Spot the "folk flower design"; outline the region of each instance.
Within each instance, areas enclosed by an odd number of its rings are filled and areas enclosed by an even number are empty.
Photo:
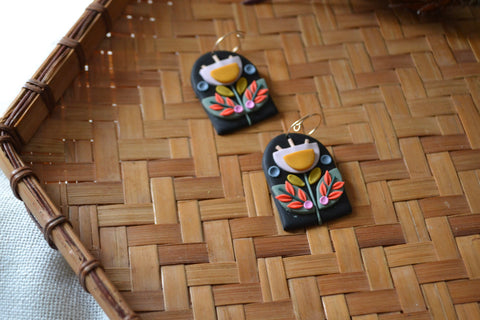
[[[250,125],[251,120],[250,119],[249,114],[261,108],[267,101],[269,97],[269,90],[264,79],[253,80],[247,87],[246,78],[242,77],[235,85],[225,86],[217,86],[216,89],[215,95],[203,99],[202,102],[208,112],[218,117],[226,119],[236,119],[245,116]]]
[[[344,192],[344,186],[345,182],[341,180],[341,176],[337,168],[330,171],[327,170],[323,176],[318,184],[317,190],[318,200],[318,205],[320,209],[326,207],[330,206],[336,202]]]
[[[341,176],[337,168],[325,171],[316,188],[312,186],[319,180],[305,178],[305,182],[295,174],[293,179],[289,176],[284,184],[276,185],[272,187],[272,191],[276,200],[289,212],[296,214],[309,214],[328,207],[336,203],[344,192],[344,181],[341,180]],[[299,182],[308,189],[305,190],[300,186],[292,184],[292,180]],[[312,190],[316,190],[315,194]]]
[[[311,199],[304,190],[299,187],[293,185],[286,180],[284,185],[277,185],[273,186],[272,190],[275,196],[275,197],[286,210],[290,211],[294,210],[296,214],[309,214],[315,212],[314,205]]]
[[[275,198],[286,211],[295,214],[308,214],[315,213],[319,214],[319,210],[329,207],[336,203],[344,192],[344,182],[337,168],[323,171],[316,166],[320,155],[319,149],[317,143],[310,143],[307,138],[303,144],[294,145],[293,141],[289,141],[290,147],[284,149],[277,146],[277,150],[273,154],[273,158],[277,166],[281,169],[290,173],[287,176],[287,180],[282,184],[272,186],[272,192]]]
[[[249,114],[258,110],[269,100],[269,90],[264,79],[260,78],[252,81],[249,84],[246,77],[242,76],[243,70],[247,76],[255,73],[256,69],[252,64],[248,64],[243,68],[241,60],[239,56],[229,56],[221,61],[216,55],[212,55],[214,62],[207,66],[202,66],[199,72],[204,81],[206,86],[210,85],[215,87],[215,94],[202,99],[202,104],[209,113],[217,117],[227,120],[233,120],[241,117],[245,117],[250,126],[252,123]]]

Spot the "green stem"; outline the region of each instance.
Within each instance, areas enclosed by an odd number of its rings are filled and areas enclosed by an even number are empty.
[[[235,108],[231,106],[223,103],[218,103],[218,102],[216,103],[226,108],[234,109],[232,108]]]
[[[329,186],[328,184],[327,193],[326,191],[326,195],[327,197],[330,193],[331,189],[333,186],[335,179],[335,177],[332,177],[332,181],[331,182]]]
[[[306,173],[304,173],[304,181],[307,187],[309,194],[312,199],[313,204],[314,202],[315,208],[317,205],[316,199],[313,195],[313,192],[308,181],[308,178]]]
[[[245,112],[245,116],[249,126],[253,125],[252,124],[252,121],[248,114],[246,113]]]
[[[244,107],[243,102],[236,89],[232,84],[230,87],[235,96],[237,100],[237,102],[240,106],[241,104],[245,111],[245,105]]]
[[[317,218],[319,225],[323,224],[322,223],[322,221],[318,207],[317,200],[315,196],[314,197],[313,192],[310,186],[307,175],[308,174],[304,173],[304,180],[311,198],[314,205]]]
[[[294,195],[293,195],[289,192],[285,190],[284,190],[286,194],[290,195],[292,198],[293,199],[294,199],[300,202],[304,203],[304,201],[298,197]]]
[[[255,92],[252,96],[252,101],[256,98],[257,94],[260,89],[260,85],[259,87],[257,82],[257,87]]]
[[[232,84],[230,87],[236,98],[238,103],[239,104],[241,105],[245,113],[245,116],[249,126],[253,125],[252,124],[252,121],[248,114],[249,111],[243,103],[243,101],[239,95],[236,89]]]

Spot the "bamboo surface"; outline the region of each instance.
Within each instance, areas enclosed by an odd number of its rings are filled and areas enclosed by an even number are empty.
[[[135,318],[133,311],[143,319],[449,319],[480,319],[480,33],[480,9],[476,7],[450,7],[440,15],[420,17],[404,8],[391,8],[383,1],[352,0],[320,1],[270,1],[248,6],[238,1],[152,1],[129,1],[107,35],[87,58],[86,67],[63,92],[55,91],[58,102],[49,114],[43,105],[29,107],[26,116],[11,120],[24,144],[18,159],[10,147],[2,150],[0,166],[8,175],[23,163],[30,165],[39,181],[29,174],[19,183],[18,192],[42,228],[50,220],[39,220],[45,201],[57,216],[62,213],[71,222],[51,231],[53,241],[76,272],[83,274],[86,286],[112,318]],[[328,146],[346,182],[346,188],[354,213],[321,226],[293,232],[284,232],[261,167],[262,151],[272,138],[286,131],[295,120],[310,113],[321,113],[323,123],[312,136]],[[233,30],[245,31],[239,52],[254,63],[266,81],[280,114],[256,125],[225,136],[216,135],[190,84],[190,71],[198,56],[211,50],[217,38]],[[80,255],[89,263],[97,259],[103,268],[85,266],[75,261]],[[80,248],[65,240],[67,236],[84,244]],[[39,205],[36,189],[48,196]],[[222,49],[231,49],[236,44],[226,40]]]

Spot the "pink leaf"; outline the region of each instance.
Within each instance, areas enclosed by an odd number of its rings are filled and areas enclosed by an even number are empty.
[[[223,107],[217,104],[213,104],[215,105],[210,105],[209,108],[216,111],[220,111],[223,110]]]
[[[294,209],[299,209],[303,207],[303,204],[301,202],[297,201],[293,202],[292,202],[286,206],[289,208]]]
[[[251,83],[250,88],[250,89],[253,93],[254,92],[257,90],[257,84],[255,80]]]
[[[324,183],[321,183],[320,188],[320,192],[322,196],[326,196],[327,189]]]
[[[295,194],[295,190],[293,186],[287,181],[285,181],[285,185],[286,191],[293,195]]]
[[[342,195],[343,191],[334,191],[336,192],[332,192],[328,195],[328,199],[333,200],[338,198]]]
[[[252,93],[248,88],[245,92],[245,97],[249,100],[253,99],[252,98]]]
[[[215,100],[219,103],[224,103],[224,98],[223,100],[222,96],[217,93],[215,93]]]
[[[267,96],[265,95],[260,95],[262,96],[257,96],[254,100],[255,103],[259,103],[265,100],[266,98],[267,100]]]
[[[345,182],[341,181],[334,183],[333,186],[333,190],[338,190],[342,188],[344,186]]]
[[[298,189],[298,194],[299,198],[303,201],[306,201],[307,199],[307,197],[305,193],[302,189]]]
[[[324,181],[327,186],[329,186],[330,185],[332,181],[331,176],[328,170],[325,173],[324,177]]]
[[[230,108],[227,108],[221,112],[220,115],[223,116],[228,116],[234,113],[234,110]]]
[[[292,201],[292,197],[286,194],[282,194],[275,197],[275,198],[280,201],[283,202],[288,202]]]
[[[226,99],[226,103],[230,106],[233,106],[231,107],[235,106],[235,104],[232,99],[231,99],[227,97]]]
[[[258,96],[267,94],[268,90],[267,88],[263,88],[265,89],[260,89],[257,94]]]

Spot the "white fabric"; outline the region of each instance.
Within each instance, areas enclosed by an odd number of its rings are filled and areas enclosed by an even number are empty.
[[[0,319],[29,320],[98,319],[109,319],[91,295],[84,291],[79,282],[77,277],[59,253],[49,247],[43,236],[28,214],[22,202],[16,199],[11,191],[8,180],[0,170]]]

